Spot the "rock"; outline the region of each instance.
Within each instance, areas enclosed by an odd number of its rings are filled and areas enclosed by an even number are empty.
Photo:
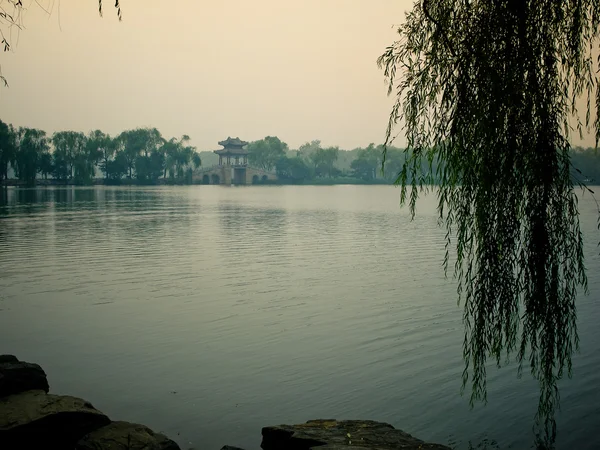
[[[71,396],[60,396],[47,394],[42,390],[25,392],[0,399],[0,448],[4,449],[23,448],[70,448],[85,435],[97,429],[110,423],[109,418],[95,408],[87,401]]]
[[[48,393],[49,387],[46,375],[42,368],[36,364],[22,362],[12,355],[0,355],[0,397],[11,395],[30,390],[41,390]]]
[[[223,447],[219,450],[245,450],[238,447],[230,446],[227,445]]]
[[[449,447],[437,444],[426,443],[388,424],[372,421],[362,421],[312,420],[300,425],[283,425],[262,428],[262,440],[261,447],[265,450],[308,450],[314,448],[320,450],[342,449],[347,450],[365,450],[369,449],[386,450],[398,449],[407,450],[450,450]]]
[[[96,430],[87,435],[78,442],[75,447],[76,450],[127,450],[131,449],[142,450],[180,450],[179,446],[162,434],[153,432],[151,429],[143,425],[126,422],[112,422],[112,423]]]
[[[172,440],[167,437],[166,435],[159,433],[155,433],[155,437],[157,440],[159,444],[159,448],[162,450],[181,450],[178,444]]]
[[[20,361],[13,355],[0,355],[0,363],[10,362],[11,363]]]

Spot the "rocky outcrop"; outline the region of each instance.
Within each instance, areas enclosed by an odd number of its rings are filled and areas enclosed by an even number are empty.
[[[5,450],[44,448],[58,448],[82,450],[181,450],[175,442],[143,425],[128,422],[112,421],[90,403],[80,398],[48,394],[49,388],[45,373],[39,365],[20,361],[13,355],[0,355],[0,449]],[[388,424],[372,421],[312,420],[303,424],[271,426],[262,429],[262,450],[334,450],[448,450],[446,446],[424,442]],[[243,450],[236,447],[226,446],[220,450]]]
[[[123,450],[135,449],[144,450],[179,450],[179,446],[174,442],[163,435],[155,432],[143,425],[125,422],[113,422],[108,425],[94,431],[83,438],[78,442],[75,448],[77,450],[96,450],[100,449]]]
[[[40,366],[20,361],[12,355],[0,355],[0,449],[5,450],[37,448],[67,448],[79,450],[127,450],[131,449],[144,450],[180,450],[179,446],[167,437],[141,425],[124,422],[112,422],[106,415],[94,408],[92,404],[80,398],[48,394],[49,388],[46,375]]]
[[[385,423],[370,421],[362,421],[350,420],[346,421],[328,420],[312,420],[300,425],[281,425],[262,428],[262,442],[261,447],[265,450],[307,450],[311,449],[326,450],[338,449],[351,450],[400,450],[450,450],[449,447],[437,444],[427,443],[412,436]]]
[[[13,445],[18,444],[26,448],[44,443],[51,442],[60,446],[72,444],[88,433],[110,423],[110,419],[84,400],[75,397],[51,395],[39,390],[37,391],[27,391],[0,399],[0,442],[7,442]]]
[[[0,355],[0,398],[30,390],[41,390],[45,392],[49,392],[49,387],[46,375],[42,368],[38,365],[19,361],[14,355]]]

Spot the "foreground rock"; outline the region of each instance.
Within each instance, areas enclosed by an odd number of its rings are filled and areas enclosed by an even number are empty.
[[[0,443],[6,443],[16,447],[25,448],[42,443],[62,446],[71,445],[87,434],[94,430],[110,423],[110,419],[92,406],[89,402],[75,397],[50,395],[38,390],[25,392],[0,399]]]
[[[442,445],[427,443],[393,427],[389,424],[372,421],[362,421],[312,420],[300,425],[284,425],[262,428],[262,434],[263,438],[261,446],[264,450],[307,450],[311,449],[326,450],[336,449],[355,450],[390,450],[394,449],[411,450],[450,450],[450,448]]]
[[[75,448],[77,450],[96,450],[100,449],[121,450],[127,450],[131,449],[142,450],[179,450],[179,446],[162,434],[153,432],[151,429],[143,425],[125,422],[112,422],[111,424],[96,430],[86,436],[78,442]]]
[[[0,355],[0,450],[47,448],[85,450],[181,450],[175,442],[143,425],[125,422],[113,422],[90,403],[80,398],[48,394],[49,387],[45,373],[39,365],[23,362],[11,355]],[[267,427],[262,429],[263,440],[261,446],[265,450],[307,450],[311,449],[326,450],[338,449],[351,450],[450,450],[448,447],[424,442],[388,424],[371,421],[312,420],[304,424]],[[221,450],[242,450],[235,447],[224,446]]]
[[[38,365],[19,361],[14,355],[0,355],[0,398],[30,390],[41,390],[48,393],[49,387],[46,375],[42,368]]]
[[[163,435],[154,432],[146,426],[124,422],[113,422],[104,414],[93,407],[91,403],[77,397],[52,395],[47,393],[49,388],[45,373],[39,365],[23,362],[11,355],[0,355],[0,450],[47,448],[86,450],[131,450],[181,450],[177,444]]]

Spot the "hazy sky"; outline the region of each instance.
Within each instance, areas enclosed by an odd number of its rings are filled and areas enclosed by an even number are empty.
[[[170,2],[155,0],[122,0],[123,21],[119,23],[111,0],[105,0],[104,18],[98,16],[96,0],[39,1],[41,5],[53,10],[50,16],[31,0],[24,18],[25,29],[13,37],[14,52],[2,55],[2,71],[11,86],[0,90],[0,118],[15,125],[43,128],[49,133],[65,129],[88,131],[97,128],[114,135],[128,128],[155,126],[167,137],[189,134],[199,151],[218,148],[217,142],[230,135],[254,141],[268,135],[277,135],[294,148],[309,140],[320,139],[324,145],[336,145],[348,149],[382,141],[392,100],[387,96],[382,71],[377,68],[376,59],[396,37],[394,25],[403,22],[404,12],[413,3],[409,0],[179,0]]]

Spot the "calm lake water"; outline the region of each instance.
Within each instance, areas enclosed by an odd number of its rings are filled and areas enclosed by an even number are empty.
[[[84,397],[113,418],[143,423],[174,438],[184,448],[217,449],[226,444],[257,450],[262,426],[306,421],[313,418],[370,419],[385,421],[423,439],[465,447],[487,438],[496,440],[502,448],[529,448],[532,441],[532,424],[537,405],[538,386],[527,374],[517,380],[516,365],[489,370],[489,403],[470,409],[467,396],[460,397],[463,327],[452,278],[445,279],[441,268],[445,230],[438,228],[434,196],[420,200],[417,217],[413,222],[399,205],[399,190],[389,186],[275,187],[245,187],[193,186],[144,188],[74,188],[8,189],[0,192],[0,352],[41,364],[48,374],[52,392]],[[581,349],[574,362],[574,379],[562,382],[562,408],[559,418],[559,448],[600,449],[600,341],[599,336],[600,263],[595,203],[587,196],[580,200],[589,278],[589,296],[581,296],[578,306]]]

